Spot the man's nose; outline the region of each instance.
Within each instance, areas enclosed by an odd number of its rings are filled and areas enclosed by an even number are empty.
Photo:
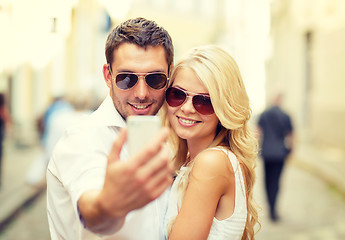
[[[138,81],[137,86],[136,84],[134,91],[135,89],[135,97],[136,97],[140,99],[144,99],[148,96],[149,92],[149,87],[146,83],[145,78],[144,76],[138,76]]]

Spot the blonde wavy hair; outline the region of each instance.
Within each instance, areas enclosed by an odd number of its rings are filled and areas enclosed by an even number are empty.
[[[175,67],[170,78],[169,87],[173,84],[176,76],[180,69],[190,69],[196,74],[208,90],[215,113],[219,120],[216,136],[209,147],[221,146],[227,148],[235,154],[243,166],[246,187],[247,205],[247,220],[242,240],[249,240],[254,239],[255,229],[255,224],[259,224],[257,206],[253,198],[253,188],[256,176],[255,174],[256,160],[258,149],[257,141],[250,128],[248,122],[251,116],[251,110],[248,97],[246,91],[239,69],[235,61],[227,52],[216,46],[212,45],[208,45],[192,49],[188,54],[183,57]],[[179,138],[173,131],[170,136],[169,142],[173,148],[175,155],[173,159],[176,169],[179,169],[187,160],[189,156],[186,140]],[[190,174],[193,163],[191,163],[188,172],[180,183],[179,188],[180,196],[183,197],[187,187]],[[171,127],[169,121],[167,114],[166,102],[161,110],[164,125]],[[170,232],[173,222],[168,225],[168,232]]]

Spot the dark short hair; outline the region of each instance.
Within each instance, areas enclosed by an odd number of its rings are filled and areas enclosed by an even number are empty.
[[[106,59],[108,64],[112,64],[114,60],[113,52],[123,43],[132,43],[137,45],[140,47],[145,48],[149,46],[163,46],[166,55],[166,59],[170,72],[170,67],[173,62],[174,52],[172,40],[168,32],[162,27],[158,26],[156,22],[140,17],[134,19],[130,19],[120,24],[111,31],[108,36],[105,47],[105,53]]]

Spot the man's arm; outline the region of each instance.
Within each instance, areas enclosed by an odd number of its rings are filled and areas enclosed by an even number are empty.
[[[84,225],[90,230],[95,233],[106,235],[114,233],[119,230],[122,226],[125,220],[125,216],[121,217],[114,217],[110,215],[106,212],[103,209],[99,204],[98,198],[101,191],[97,190],[91,190],[82,194],[78,201],[78,208],[80,215],[81,220],[82,220]]]
[[[78,201],[78,208],[85,225],[90,230],[96,233],[105,234],[111,234],[117,231],[122,227],[125,217],[130,211],[141,208],[161,195],[172,182],[172,168],[170,164],[170,155],[168,150],[164,144],[168,136],[168,129],[162,129],[157,138],[153,140],[151,144],[136,155],[127,161],[120,161],[120,155],[121,149],[126,140],[126,130],[122,130],[118,138],[114,143],[111,151],[108,157],[108,161],[104,185],[102,190],[96,190],[88,191],[82,194]]]

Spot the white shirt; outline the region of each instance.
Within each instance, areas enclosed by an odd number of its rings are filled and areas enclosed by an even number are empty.
[[[159,198],[142,208],[131,212],[127,216],[124,225],[116,234],[102,238],[86,229],[80,221],[77,208],[77,202],[80,196],[86,191],[94,189],[100,190],[103,186],[107,161],[107,157],[114,141],[116,139],[121,128],[126,126],[125,121],[115,109],[111,98],[109,95],[97,110],[92,114],[82,123],[67,130],[56,146],[48,166],[47,175],[47,211],[51,240],[60,239],[74,240],[105,239],[132,240],[146,239],[148,240],[163,239],[163,235],[159,227],[165,208],[167,194],[165,193]],[[126,143],[120,155],[122,161],[128,159],[128,153]]]
[[[245,188],[244,180],[241,168],[237,159],[235,155],[230,151],[223,148],[218,148],[216,147],[212,149],[220,150],[226,153],[231,163],[234,170],[235,176],[235,208],[233,214],[227,218],[223,220],[219,220],[214,217],[208,238],[208,240],[241,240],[245,227],[247,216],[247,208]],[[176,178],[171,188],[167,212],[164,219],[165,231],[167,231],[167,227],[170,223],[177,215],[182,205],[182,201],[178,189],[178,185],[182,177],[187,169],[187,167],[181,166],[179,174]]]

